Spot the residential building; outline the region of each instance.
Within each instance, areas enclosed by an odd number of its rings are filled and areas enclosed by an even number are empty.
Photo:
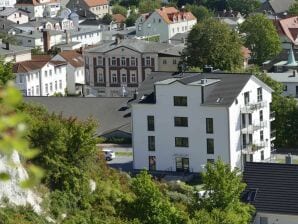
[[[177,71],[180,58],[180,51],[182,50],[180,47],[164,43],[159,43],[134,39],[122,39],[119,37],[114,41],[103,41],[98,45],[94,47],[86,49],[83,53],[85,61],[85,66],[86,84],[91,88],[89,88],[93,95],[100,96],[116,97],[117,96],[132,96],[135,92],[142,81],[153,71],[166,70],[173,71]]]
[[[67,3],[67,7],[75,11],[82,11],[82,8],[85,12],[87,11],[93,14],[98,18],[102,18],[102,17],[110,12],[109,1],[110,0],[71,0]]]
[[[298,166],[293,164],[263,163],[251,163],[249,162],[245,164],[245,168],[243,174],[243,180],[247,186],[243,196],[243,201],[252,204],[256,210],[256,214],[253,223],[256,224],[297,224],[298,216],[298,203],[297,199],[298,197],[297,187],[298,175],[297,177],[298,170]]]
[[[298,16],[292,16],[287,18],[281,19],[274,19],[273,22],[279,35],[282,45],[283,49],[289,49],[293,44],[294,46],[298,45],[298,37],[297,39],[298,31]]]
[[[13,7],[8,7],[10,8],[4,8],[0,9],[0,17],[6,20],[10,21],[14,23],[19,24],[27,23],[29,20],[29,18],[28,13],[22,10],[19,10]]]
[[[2,43],[2,41],[0,38],[0,51],[1,59],[3,59],[5,63],[6,62],[19,62],[29,60],[31,60],[31,49],[26,47],[15,45],[14,45],[7,43]]]
[[[284,85],[284,89],[283,95],[286,96],[291,96],[297,98],[298,98],[298,74],[296,70],[292,70],[294,71],[290,71],[282,73],[268,73],[266,74],[274,80],[283,84]]]
[[[68,94],[78,94],[82,95],[83,93],[83,86],[85,83],[85,77],[84,60],[82,54],[78,53],[77,51],[71,50],[69,51],[63,51],[55,56],[54,56],[52,60],[63,61],[67,62],[66,81],[67,79],[67,90]]]
[[[265,161],[270,159],[271,151],[271,141],[275,139],[271,136],[270,111],[271,95],[272,89],[254,76],[249,74],[201,73],[166,74],[157,72],[148,77],[138,90],[138,99],[132,104],[134,169],[147,169],[153,171],[202,172],[207,162],[213,162],[219,158],[230,165],[232,169],[236,167],[243,168],[243,164],[247,161]]]
[[[267,0],[263,1],[261,6],[259,10],[260,12],[265,13],[270,15],[283,16],[287,16],[290,6],[295,3],[295,0]]]
[[[180,11],[173,7],[163,7],[159,9],[157,9],[152,13],[142,14],[136,21],[136,35],[142,37],[159,36],[160,42],[168,42],[172,37],[178,33],[184,33],[190,31],[197,21],[196,17],[190,12]]]
[[[15,3],[16,5],[16,0],[0,0],[0,7],[14,7]]]
[[[126,19],[126,17],[121,14],[114,14],[112,15],[113,21],[112,19],[111,29],[122,30],[126,27],[125,21]]]
[[[48,56],[43,56],[40,55],[32,57],[32,60],[28,61],[25,61],[14,64],[13,71],[16,76],[15,82],[17,87],[20,89],[24,96],[51,96],[59,93],[63,95],[65,94],[65,89],[67,88],[66,77],[66,69],[67,63],[64,61],[57,61],[53,60]]]
[[[16,8],[24,10],[28,12],[29,12],[29,17],[33,19],[33,18],[42,17],[56,17],[60,9],[60,1],[58,0],[17,0],[17,2],[15,5]]]

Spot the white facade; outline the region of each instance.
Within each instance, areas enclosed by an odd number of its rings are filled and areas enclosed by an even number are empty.
[[[34,70],[27,72],[17,73],[15,82],[17,86],[25,96],[51,96],[58,93],[65,94],[66,84],[66,65],[56,66],[50,62],[47,62],[42,68]]]
[[[227,163],[233,168],[237,167],[242,168],[242,160],[260,161],[269,159],[271,151],[270,126],[270,115],[271,89],[266,86],[260,81],[252,76],[230,106],[204,105],[201,100],[203,91],[209,91],[201,88],[204,86],[197,83],[193,83],[185,85],[177,81],[170,83],[166,80],[155,84],[156,104],[151,104],[141,103],[133,105],[132,115],[133,123],[134,169],[144,169],[166,171],[202,172],[205,164],[209,161],[213,161],[220,158]],[[187,106],[174,106],[174,96],[182,96],[187,98]],[[187,127],[177,126],[174,123],[175,117],[180,118],[182,117],[187,119]],[[154,130],[148,132],[148,116],[154,116]],[[206,128],[207,118],[211,118],[213,123],[212,128],[212,133],[207,133]],[[149,136],[154,136],[155,140],[154,146],[155,150],[149,150]],[[187,144],[182,147],[176,145],[176,141],[181,141],[180,137],[187,138]],[[262,87],[262,100],[257,102],[257,88]],[[249,93],[250,100],[247,106],[244,103],[244,92]],[[149,168],[149,160],[155,158],[155,163],[153,167]],[[213,151],[211,148],[207,154],[207,142],[213,145]],[[263,121],[260,121],[260,110],[263,110]],[[245,118],[246,128],[242,128],[243,123]],[[211,84],[215,80],[208,79],[207,86],[209,81]],[[252,110],[245,110],[246,107],[253,108]],[[182,168],[180,166],[182,162],[184,164]],[[245,144],[243,138],[247,139]],[[205,96],[209,92],[204,92]],[[184,162],[180,161],[184,158]]]
[[[16,0],[0,0],[0,7],[14,7],[15,3],[16,5]]]
[[[60,1],[42,0],[40,1],[38,1],[37,4],[25,4],[19,3],[14,7],[25,10],[30,12],[30,18],[42,17],[46,16],[47,17],[56,17],[60,9]]]
[[[257,212],[257,214],[255,218],[255,224],[297,224],[298,222],[298,216],[296,215],[278,214],[267,213],[261,212]],[[263,223],[261,221],[262,219]]]
[[[18,11],[15,12],[6,17],[6,21],[7,20],[11,21],[17,24],[21,24],[28,23],[29,19],[29,15],[28,17],[27,13],[23,12],[18,10]]]

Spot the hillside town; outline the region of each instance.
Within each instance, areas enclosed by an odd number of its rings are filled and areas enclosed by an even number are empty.
[[[203,224],[298,224],[298,8],[298,0],[0,0],[0,224]]]

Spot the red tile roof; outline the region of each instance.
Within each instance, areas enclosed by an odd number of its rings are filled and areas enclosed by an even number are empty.
[[[60,53],[58,54],[62,57],[69,63],[74,67],[82,67],[84,66],[84,62],[83,57],[81,54],[76,51],[72,50],[68,50],[70,51],[63,51]]]
[[[85,3],[90,7],[98,6],[103,5],[107,5],[109,4],[108,0],[84,0]]]
[[[159,9],[156,9],[156,11],[163,19],[166,23],[171,24],[169,23],[174,23],[174,20],[178,20],[183,19],[181,20],[185,19],[189,21],[190,20],[194,20],[197,18],[190,12],[186,12],[177,10],[175,7],[163,7]]]
[[[293,16],[295,17],[290,17],[285,19],[277,20],[274,23],[279,34],[280,35],[284,35],[289,38],[292,42],[294,45],[297,38],[298,32],[298,16]]]
[[[41,1],[39,0],[17,0],[16,6],[17,5],[35,5],[33,6],[39,5],[51,3],[58,3],[58,0],[50,0],[47,2],[41,3]]]
[[[118,23],[124,23],[126,19],[126,17],[125,17],[121,14],[114,14],[112,15],[113,21],[114,21]]]

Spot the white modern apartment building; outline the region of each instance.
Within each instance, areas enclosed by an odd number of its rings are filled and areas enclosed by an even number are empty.
[[[170,38],[179,33],[184,33],[190,31],[197,22],[196,17],[190,12],[180,11],[173,7],[163,7],[159,9],[156,9],[153,13],[149,14],[142,14],[136,21],[136,35],[142,37],[155,36],[159,36],[160,42],[169,42]]]
[[[67,88],[66,77],[66,69],[67,63],[63,61],[50,60],[52,59],[47,56],[37,56],[39,57],[34,57],[29,61],[25,61],[14,64],[13,71],[16,76],[15,82],[17,87],[21,90],[24,96],[51,96],[60,93],[63,95],[65,94],[65,89]]]
[[[142,85],[139,91],[140,100],[132,106],[133,132],[134,169],[147,169],[153,171],[202,172],[205,164],[220,158],[233,168],[237,167],[242,168],[245,161],[264,161],[269,159],[271,154],[271,139],[270,115],[271,89],[253,75],[241,74],[221,74],[211,73],[175,75],[165,79],[165,75],[156,73],[156,78],[148,76],[149,80],[158,80],[151,87],[152,93],[148,92],[148,80],[143,83],[147,93],[142,95]],[[162,81],[160,75],[164,76]]]

